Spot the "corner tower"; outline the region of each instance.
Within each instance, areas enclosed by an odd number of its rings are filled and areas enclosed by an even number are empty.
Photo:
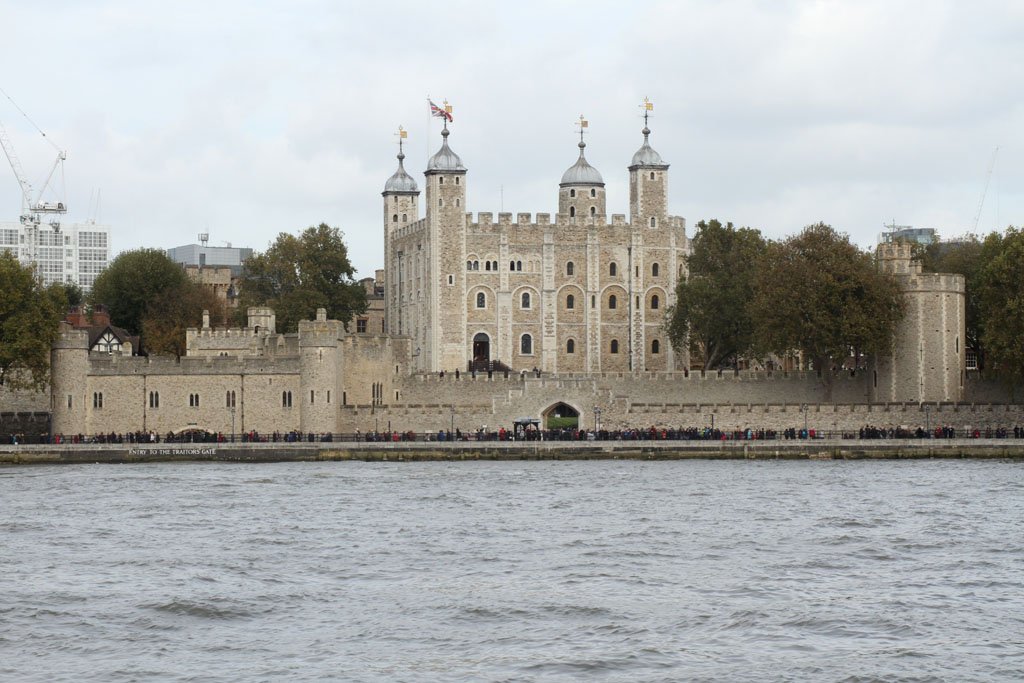
[[[643,135],[643,144],[633,156],[629,167],[630,187],[630,220],[633,225],[643,225],[650,228],[668,227],[667,205],[668,187],[668,170],[669,166],[649,144],[650,129],[646,126],[649,109],[645,109]]]
[[[416,182],[404,169],[403,141],[406,136],[406,132],[400,125],[398,134],[399,138],[398,170],[386,181],[383,193],[385,273],[392,273],[392,241],[395,232],[405,226],[418,220],[418,202],[419,192]],[[385,324],[389,334],[400,334],[394,322],[397,318],[397,297],[387,296],[385,303]]]
[[[582,138],[589,123],[581,116],[578,124],[580,128],[579,157],[574,165],[565,171],[559,183],[558,217],[574,222],[578,219],[599,218],[603,220],[606,215],[606,206],[605,185],[602,177],[598,170],[589,164],[584,155],[586,144]]]
[[[428,355],[422,362],[430,370],[454,370],[462,367],[467,360],[465,295],[466,289],[466,180],[467,170],[460,158],[448,145],[449,132],[446,119],[442,133],[442,145],[439,151],[429,159],[425,173],[426,181],[426,218],[429,228],[429,267],[426,271],[431,279],[425,285],[430,288],[427,315],[434,324],[428,324],[429,336],[422,351]]]

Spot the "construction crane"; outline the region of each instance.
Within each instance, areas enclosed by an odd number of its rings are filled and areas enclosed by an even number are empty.
[[[987,171],[985,182],[973,224],[973,228],[972,232],[976,234],[981,214],[996,161],[998,151],[1000,147],[996,146],[993,151]]]
[[[46,177],[37,190],[29,182],[6,129],[0,121],[0,143],[21,189],[21,205],[20,221],[25,227],[26,258],[33,262],[38,261],[40,241],[39,229],[44,220],[44,216],[48,217],[47,222],[56,233],[60,228],[59,217],[67,212],[67,206],[63,196],[63,164],[67,154],[51,141],[46,135],[1,88],[1,92],[56,151],[57,155]]]

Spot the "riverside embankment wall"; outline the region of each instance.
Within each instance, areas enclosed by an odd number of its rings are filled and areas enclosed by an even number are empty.
[[[430,461],[574,460],[621,459],[648,460],[743,459],[766,460],[784,459],[799,460],[908,459],[951,458],[1024,460],[1024,439],[886,440],[835,440],[800,441],[689,441],[659,442],[627,441],[586,442],[462,442],[440,444],[435,442],[272,444],[191,444],[35,446],[0,446],[0,465],[113,464],[168,462],[236,462],[240,463],[330,461],[409,462]]]

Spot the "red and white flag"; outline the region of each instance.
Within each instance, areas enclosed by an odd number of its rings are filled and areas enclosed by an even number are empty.
[[[437,106],[433,101],[428,99],[431,113],[432,116],[446,119],[448,121],[454,121],[451,112],[451,107],[446,103],[444,108]]]

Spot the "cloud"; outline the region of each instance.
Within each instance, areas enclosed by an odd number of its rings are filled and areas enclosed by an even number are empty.
[[[1024,11],[1006,3],[905,2],[667,2],[632,5],[604,2],[486,4],[469,2],[360,4],[342,2],[142,4],[111,0],[91,3],[3,4],[2,13],[14,25],[47,27],[45,42],[34,32],[11,32],[0,49],[4,63],[21,64],[32,53],[31,67],[7,72],[1,85],[70,154],[66,165],[71,219],[84,219],[95,190],[102,189],[102,219],[113,226],[116,248],[179,246],[208,230],[213,241],[263,249],[278,233],[325,221],[345,230],[353,260],[363,275],[382,264],[381,189],[397,165],[394,133],[400,123],[409,131],[406,167],[421,184],[426,158],[439,147],[438,124],[427,116],[425,97],[450,100],[456,110],[450,143],[467,164],[470,211],[555,212],[558,178],[577,156],[574,122],[582,112],[591,120],[586,155],[607,181],[609,212],[627,213],[626,165],[641,141],[639,101],[649,95],[655,103],[652,144],[672,166],[670,208],[693,223],[712,216],[758,227],[778,238],[820,219],[831,222],[866,247],[889,220],[958,234],[972,228],[993,147],[1001,149],[979,222],[981,230],[1023,221],[1021,115],[1024,111]],[[2,101],[0,115],[32,176],[50,164],[50,148]],[[12,174],[0,174],[0,217],[14,219],[20,202]]]

